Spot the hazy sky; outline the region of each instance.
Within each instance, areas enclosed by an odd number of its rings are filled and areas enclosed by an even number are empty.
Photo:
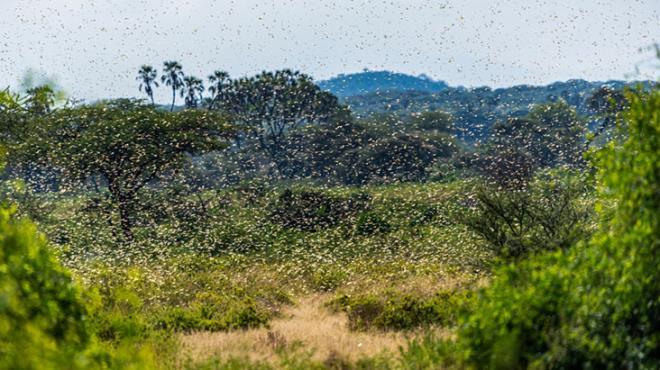
[[[474,86],[478,85],[505,86],[524,83],[539,84],[574,78],[597,80],[622,79],[640,62],[649,61],[650,53],[640,53],[639,48],[660,41],[660,0],[389,0],[383,1],[347,0],[0,0],[0,87],[15,84],[29,67],[56,76],[63,87],[75,97],[88,99],[137,95],[136,70],[145,63],[161,66],[163,60],[175,59],[182,62],[185,72],[204,77],[216,69],[226,70],[235,76],[288,67],[304,71],[319,80],[344,72],[385,69],[414,74],[426,74],[454,85]],[[653,69],[647,67],[645,77],[655,77]],[[166,92],[162,87],[159,97],[165,100]]]

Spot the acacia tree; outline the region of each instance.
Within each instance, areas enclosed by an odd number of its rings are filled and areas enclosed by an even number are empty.
[[[153,93],[154,95],[153,86],[158,87],[159,85],[157,81],[157,70],[153,67],[148,65],[144,65],[139,69],[137,80],[140,81],[139,88],[141,92],[144,88],[144,91],[151,100],[152,105],[155,105],[154,98]]]
[[[176,94],[178,90],[182,88],[184,83],[184,75],[181,64],[176,61],[165,61],[164,66],[163,75],[161,76],[161,80],[166,86],[170,86],[172,90],[172,102],[170,111],[173,111],[176,98]]]
[[[29,140],[15,148],[34,160],[44,161],[60,170],[64,178],[78,184],[83,183],[92,178],[100,178],[107,187],[111,201],[117,208],[121,229],[126,239],[130,241],[133,237],[133,209],[139,191],[168,172],[178,169],[189,156],[224,149],[232,129],[225,116],[215,112],[192,110],[170,113],[130,100],[119,100],[96,105],[61,109],[47,117],[35,120]]]
[[[282,70],[274,72],[264,72],[251,78],[242,78],[233,82],[221,101],[222,109],[232,114],[236,120],[247,127],[248,136],[257,142],[259,147],[276,167],[280,175],[288,176],[287,169],[288,162],[293,153],[291,148],[287,146],[284,139],[288,133],[305,125],[326,123],[341,110],[336,96],[321,90],[309,76],[289,70]]]

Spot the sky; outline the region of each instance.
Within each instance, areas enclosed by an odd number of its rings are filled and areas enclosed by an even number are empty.
[[[575,78],[592,80],[658,78],[652,52],[639,50],[660,41],[660,0],[384,0],[0,0],[0,88],[17,85],[28,69],[33,69],[54,77],[72,97],[89,100],[104,98],[138,96],[136,72],[143,63],[161,67],[164,60],[179,60],[187,74],[205,77],[217,69],[227,71],[234,77],[283,68],[297,69],[321,80],[338,74],[372,70],[389,70],[417,75],[424,74],[452,85],[501,87],[519,84],[542,84]],[[156,95],[158,100],[167,101],[168,91],[161,87]],[[632,77],[637,65],[640,72]]]

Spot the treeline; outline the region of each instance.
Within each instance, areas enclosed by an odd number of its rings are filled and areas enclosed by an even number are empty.
[[[413,112],[442,110],[450,113],[455,117],[457,133],[462,140],[472,143],[477,143],[486,140],[494,123],[513,117],[526,116],[534,105],[563,101],[574,107],[578,114],[587,118],[589,129],[598,123],[596,119],[598,112],[593,109],[591,98],[594,92],[603,87],[620,91],[626,88],[635,88],[639,83],[646,89],[652,88],[653,82],[627,82],[619,81],[593,82],[582,80],[570,80],[565,82],[557,82],[543,86],[522,85],[503,88],[478,87],[474,88],[456,87],[448,87],[440,91],[426,91],[422,89],[390,90],[343,97],[342,102],[351,106],[352,111],[359,116],[369,116],[375,114],[386,114],[405,115]]]
[[[497,121],[483,145],[469,145],[458,138],[455,117],[443,111],[425,111],[406,114],[385,114],[357,117],[333,95],[320,89],[308,75],[288,70],[261,73],[255,76],[233,79],[225,72],[217,71],[208,77],[208,90],[200,78],[186,75],[178,62],[167,61],[160,75],[154,67],[144,65],[138,72],[139,87],[149,100],[118,99],[86,105],[73,102],[55,105],[57,92],[48,86],[35,87],[22,96],[5,91],[0,94],[0,124],[3,128],[2,144],[8,149],[8,168],[6,178],[22,178],[36,191],[96,192],[99,202],[109,202],[119,215],[122,234],[130,240],[143,193],[150,189],[183,186],[191,195],[205,189],[216,189],[247,182],[287,182],[300,180],[333,185],[383,184],[400,182],[449,181],[458,178],[480,176],[507,187],[524,185],[539,169],[563,166],[581,168],[584,150],[613,123],[613,117],[627,104],[621,92],[604,87],[591,94],[590,103],[600,120],[601,129],[594,131],[588,140],[587,120],[564,100],[536,105],[524,116]],[[154,90],[162,85],[172,91],[172,101],[168,109],[155,105]],[[184,99],[185,109],[176,109],[177,96]]]
[[[200,186],[211,187],[257,178],[301,179],[305,178],[352,185],[450,178],[467,174],[481,173],[506,178],[531,174],[536,167],[579,164],[590,130],[598,136],[605,127],[612,127],[611,116],[624,107],[622,91],[624,84],[614,84],[618,89],[606,85],[596,88],[594,84],[575,82],[573,89],[550,85],[547,90],[557,94],[540,98],[537,89],[514,88],[522,98],[506,97],[508,89],[457,89],[455,93],[443,92],[441,106],[406,106],[405,101],[412,92],[386,95],[371,95],[369,99],[389,109],[364,108],[359,97],[344,99],[345,105],[333,95],[320,89],[309,76],[288,70],[271,73],[265,72],[249,78],[232,79],[225,71],[216,71],[207,78],[207,90],[200,78],[185,75],[179,62],[165,62],[160,79],[155,67],[143,66],[139,73],[140,88],[154,104],[153,93],[159,80],[173,91],[170,110],[176,109],[177,95],[184,99],[186,109],[203,109],[225,113],[242,129],[236,133],[230,151],[221,156],[213,155],[197,158],[192,177]],[[548,101],[541,104],[529,104],[537,101]]]

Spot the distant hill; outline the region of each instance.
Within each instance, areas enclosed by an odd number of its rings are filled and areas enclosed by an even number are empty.
[[[424,75],[414,76],[387,71],[365,71],[365,72],[349,74],[341,74],[331,79],[319,82],[318,85],[323,89],[331,92],[340,97],[346,97],[376,93],[388,93],[396,91],[417,91],[434,93],[439,92],[449,87],[444,81],[436,81]]]

